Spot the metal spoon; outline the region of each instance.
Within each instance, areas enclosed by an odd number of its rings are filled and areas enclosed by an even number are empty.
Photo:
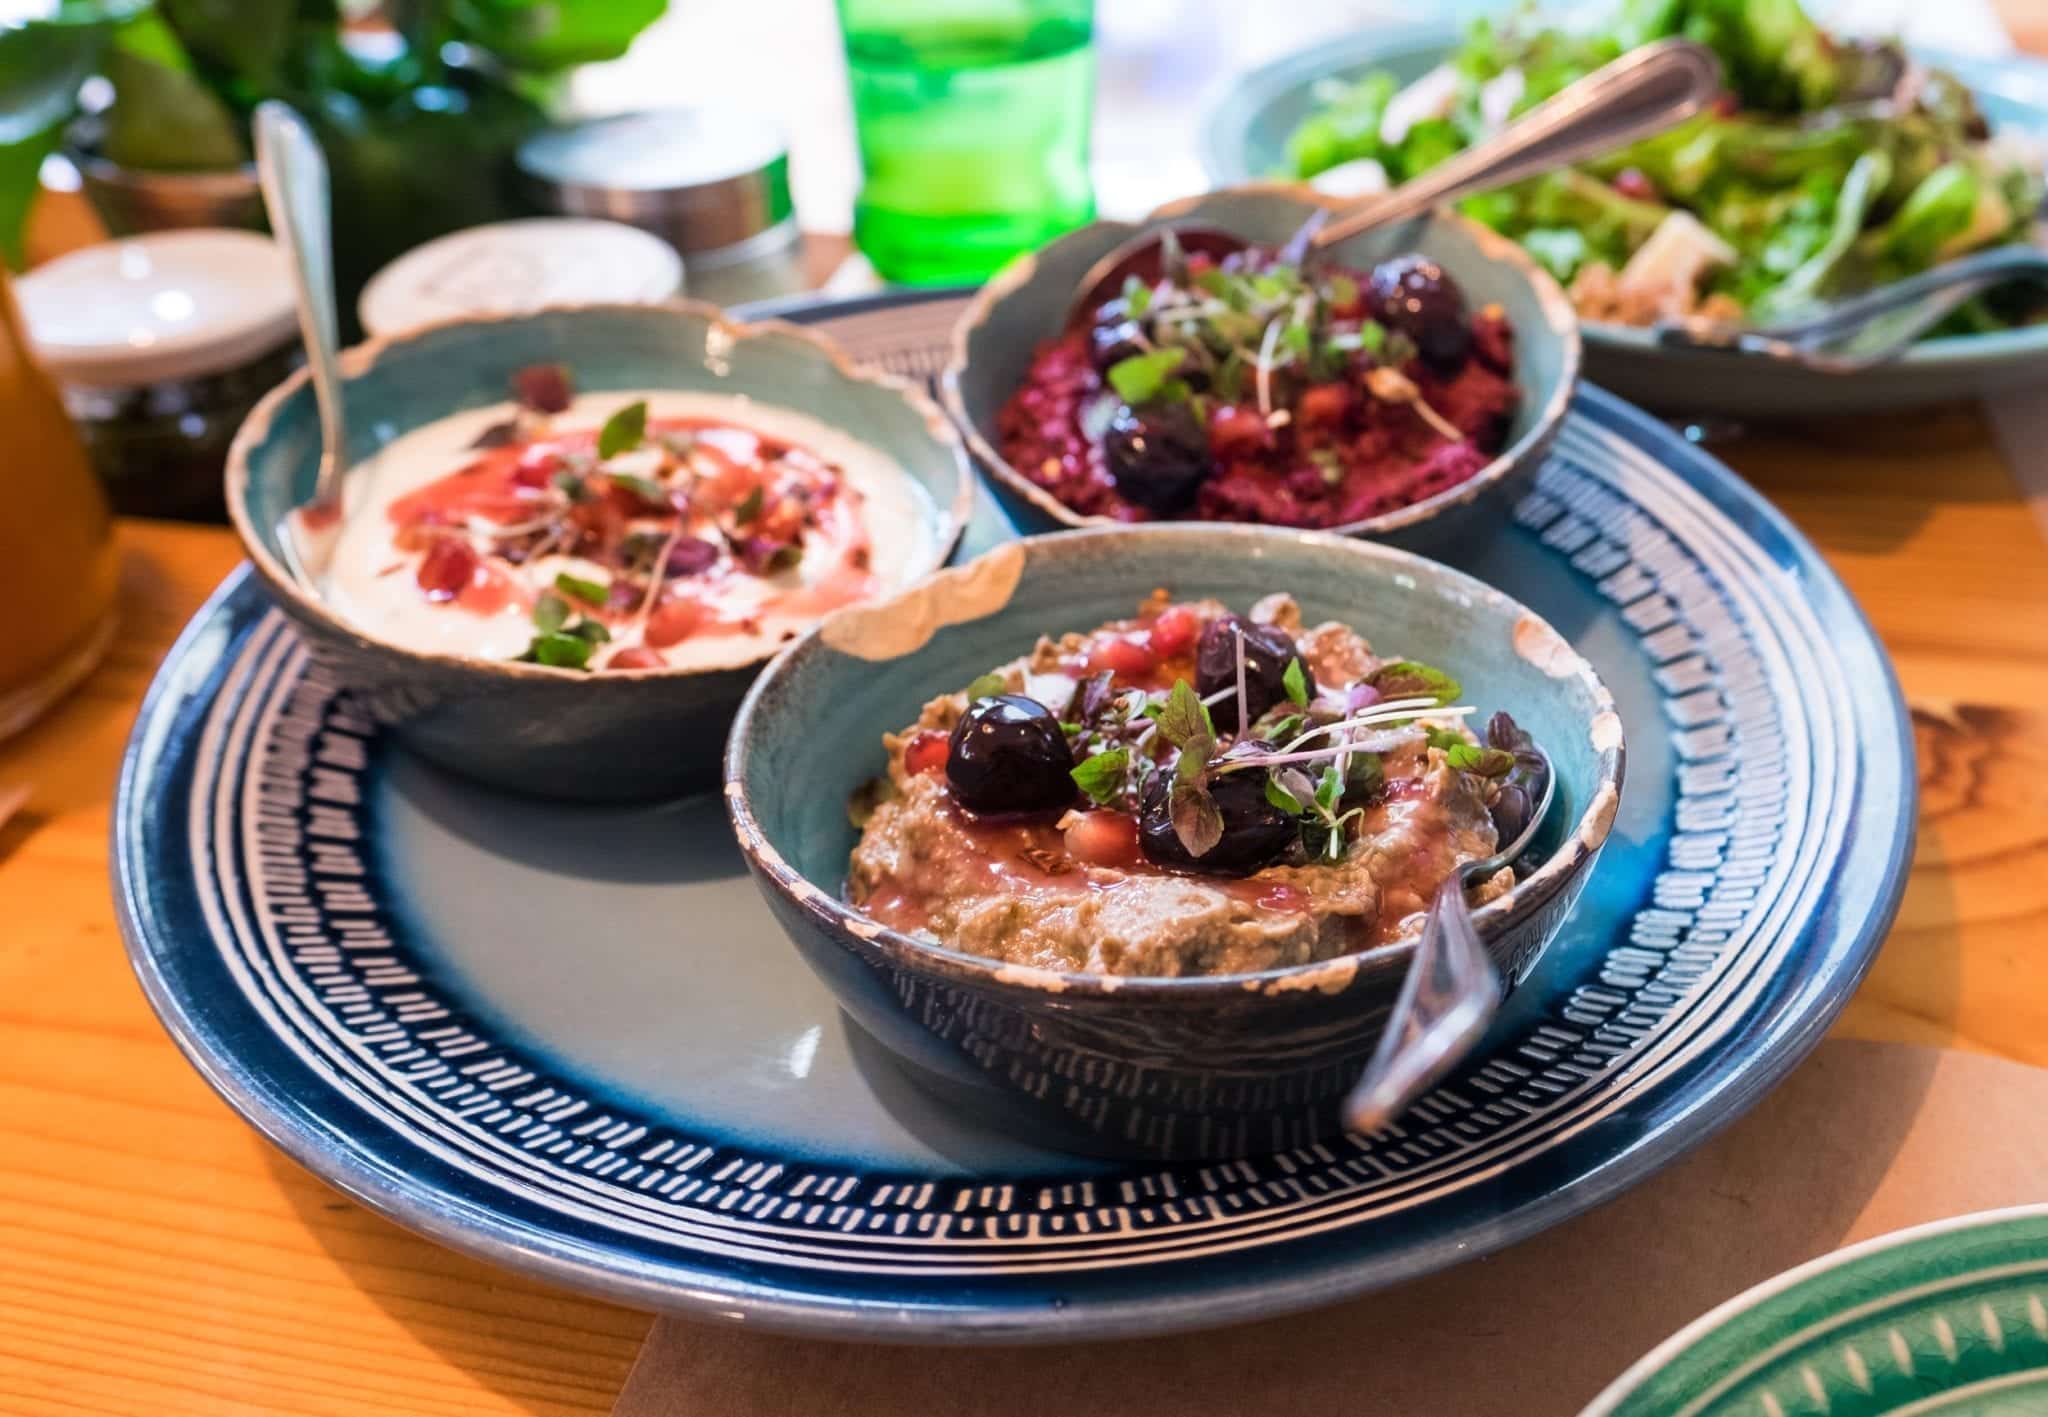
[[[1711,50],[1690,41],[1669,38],[1634,50],[1555,94],[1488,138],[1394,189],[1341,207],[1309,239],[1309,248],[1320,250],[1365,230],[1416,214],[1470,192],[1500,186],[1598,154],[1663,130],[1702,111],[1720,92],[1720,65]],[[1162,234],[1170,229],[1184,251],[1201,251],[1219,259],[1252,243],[1210,224],[1187,222],[1144,231],[1123,242],[1094,265],[1077,285],[1077,296],[1068,311],[1068,324],[1087,320],[1100,305],[1120,294],[1127,275],[1155,278],[1161,265]]]
[[[1828,305],[1802,317],[1753,330],[1723,329],[1668,323],[1652,327],[1659,345],[1765,358],[1831,374],[1856,373],[1897,357],[1965,301],[1988,289],[2014,279],[2048,280],[2048,253],[2029,245],[2012,245],[1979,252],[1863,294]]]
[[[347,460],[340,373],[337,360],[338,328],[333,283],[329,178],[325,158],[303,120],[286,104],[273,100],[257,105],[253,124],[258,175],[271,230],[289,258],[294,277],[299,321],[320,421],[321,449],[313,495],[303,506],[287,513],[278,526],[278,543],[290,571],[309,593],[320,594],[317,576],[331,556],[341,525],[341,483]]]
[[[1542,749],[1530,748],[1545,761],[1545,788],[1523,832],[1494,855],[1459,866],[1439,889],[1427,914],[1403,987],[1373,1055],[1344,1103],[1345,1126],[1358,1133],[1378,1130],[1403,1112],[1472,1048],[1494,1018],[1503,994],[1498,974],[1476,930],[1465,892],[1472,881],[1509,865],[1527,849],[1546,816],[1555,794],[1556,775]]]

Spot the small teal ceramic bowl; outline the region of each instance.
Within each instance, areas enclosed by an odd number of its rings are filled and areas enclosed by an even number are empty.
[[[1027,651],[1038,638],[1126,617],[1155,586],[1182,596],[1215,596],[1240,609],[1274,590],[1293,592],[1310,621],[1334,618],[1360,628],[1376,645],[1442,664],[1462,679],[1471,704],[1508,707],[1553,758],[1559,793],[1536,847],[1541,865],[1509,894],[1475,912],[1486,944],[1510,985],[1524,978],[1571,908],[1615,817],[1624,769],[1623,732],[1610,695],[1583,658],[1535,614],[1480,581],[1415,555],[1330,534],[1187,524],[1057,534],[1013,543],[875,606],[838,615],[778,657],[750,692],[735,721],[725,760],[727,802],[742,848],[772,910],[849,1015],[935,1093],[1043,1143],[1100,1154],[1179,1158],[1259,1153],[1305,1145],[1339,1130],[1338,1107],[1374,1047],[1413,948],[1406,943],[1298,968],[1224,977],[1137,978],[1049,972],[956,952],[883,927],[841,899],[856,832],[846,813],[850,794],[885,768],[882,735],[914,720],[924,703]]]
[[[586,673],[535,665],[414,651],[367,637],[297,584],[280,556],[279,527],[287,512],[311,496],[319,454],[319,426],[310,384],[303,370],[260,401],[231,446],[225,479],[229,511],[255,569],[319,662],[366,711],[427,759],[496,787],[582,801],[650,798],[717,785],[720,750],[733,713],[769,652],[718,668]],[[922,494],[914,499],[930,523],[916,564],[899,568],[900,585],[943,565],[971,512],[974,476],[958,434],[920,389],[900,379],[858,369],[832,344],[813,332],[780,323],[733,324],[710,306],[676,302],[665,305],[595,305],[431,325],[342,353],[350,466],[407,432],[457,411],[503,403],[514,371],[533,364],[567,364],[580,391],[653,388],[733,394],[807,414],[885,453]]]
[[[1435,260],[1460,283],[1470,308],[1501,305],[1515,333],[1515,381],[1523,397],[1501,453],[1468,481],[1398,510],[1330,529],[1427,552],[1447,549],[1461,533],[1500,515],[1527,486],[1561,425],[1580,372],[1581,346],[1576,315],[1559,285],[1514,243],[1447,210],[1372,230],[1335,245],[1329,253],[1338,263],[1366,269],[1394,255],[1417,250]],[[1296,186],[1248,184],[1165,206],[1141,223],[1096,221],[1010,263],[973,297],[954,330],[951,357],[941,379],[942,397],[1014,518],[1029,529],[1119,524],[1072,510],[1008,464],[998,450],[997,414],[1023,381],[1038,345],[1061,334],[1064,315],[1083,276],[1095,262],[1135,233],[1182,219],[1209,223],[1263,244],[1284,243],[1324,201]]]

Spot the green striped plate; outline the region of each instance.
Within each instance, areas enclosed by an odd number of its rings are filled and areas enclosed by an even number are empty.
[[[1654,1349],[1586,1409],[1581,1417],[1942,1417],[2035,1417],[2048,1412],[2048,1204],[1964,1216],[1893,1233],[1835,1252],[1771,1279],[1707,1314]]]

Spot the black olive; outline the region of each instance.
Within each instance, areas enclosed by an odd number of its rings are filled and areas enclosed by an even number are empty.
[[[1433,261],[1415,252],[1380,263],[1370,274],[1368,310],[1381,325],[1411,338],[1425,360],[1438,368],[1449,369],[1463,363],[1472,338],[1464,298],[1456,282]]]
[[[1098,372],[1105,372],[1119,361],[1146,353],[1140,328],[1135,321],[1120,318],[1105,320],[1090,327],[1089,348],[1092,363]]]
[[[1075,794],[1073,753],[1056,715],[1045,705],[1026,696],[1009,694],[976,699],[956,725],[949,740],[946,777],[956,800],[972,811],[994,813],[1045,811],[1069,805]]]
[[[1113,415],[1103,439],[1109,473],[1122,497],[1157,514],[1172,515],[1187,508],[1213,468],[1206,433],[1187,403],[1153,403],[1141,412],[1121,404]]]
[[[1283,857],[1299,834],[1296,819],[1271,804],[1265,796],[1266,772],[1258,769],[1210,774],[1207,790],[1221,817],[1223,830],[1217,844],[1199,858],[1190,854],[1173,828],[1168,805],[1172,773],[1156,773],[1147,783],[1141,803],[1139,839],[1142,852],[1153,864],[1215,875],[1236,876],[1248,875]],[[1225,758],[1253,749],[1271,751],[1270,744],[1248,743],[1235,746]]]
[[[1313,675],[1289,634],[1278,627],[1254,623],[1234,614],[1225,614],[1207,624],[1197,644],[1195,691],[1205,699],[1223,689],[1231,692],[1210,706],[1211,716],[1220,732],[1238,731],[1236,688],[1237,677],[1237,633],[1241,631],[1244,639],[1246,707],[1252,722],[1286,697],[1285,676],[1289,662],[1300,662],[1304,688],[1310,697],[1317,691]]]

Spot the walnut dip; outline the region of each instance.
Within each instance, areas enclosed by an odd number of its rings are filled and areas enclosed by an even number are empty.
[[[1393,942],[1415,933],[1431,897],[1459,864],[1491,855],[1525,825],[1548,769],[1513,719],[1497,713],[1476,737],[1457,681],[1432,665],[1379,655],[1354,629],[1333,621],[1307,627],[1289,595],[1268,595],[1241,617],[1214,600],[1177,602],[1157,590],[1133,618],[1039,642],[1029,655],[929,702],[915,723],[884,738],[889,768],[853,804],[863,834],[851,857],[847,897],[880,923],[960,951],[1035,968],[1168,977],[1254,972],[1319,961]],[[1475,904],[1505,894],[1516,878],[1508,867],[1474,887]]]

